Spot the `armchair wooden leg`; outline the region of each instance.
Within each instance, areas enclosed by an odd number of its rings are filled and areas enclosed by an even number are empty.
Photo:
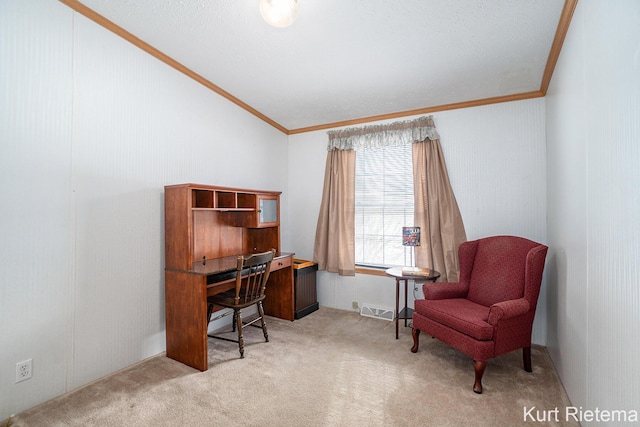
[[[474,360],[475,380],[473,388],[473,391],[478,394],[481,394],[483,390],[481,382],[486,366],[486,361],[478,361]]]
[[[531,355],[531,347],[525,347],[521,350],[523,350],[523,358],[524,370],[527,372],[532,372]]]
[[[415,353],[418,351],[420,330],[416,328],[412,328],[413,345],[411,349],[411,353]]]

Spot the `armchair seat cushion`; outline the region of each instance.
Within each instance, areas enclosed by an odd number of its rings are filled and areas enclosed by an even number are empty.
[[[464,298],[457,298],[455,299],[427,300],[423,299],[415,301],[415,311],[424,316],[466,335],[480,341],[489,341],[493,339],[494,335],[494,327],[488,323],[489,308],[483,305],[476,303]]]

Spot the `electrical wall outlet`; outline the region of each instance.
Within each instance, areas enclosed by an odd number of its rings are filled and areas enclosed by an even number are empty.
[[[358,303],[357,301],[353,301],[352,304],[352,308],[354,309],[358,309],[359,307]]]
[[[16,364],[16,378],[15,382],[17,383],[31,378],[32,374],[32,359],[27,359],[27,360],[20,362]]]

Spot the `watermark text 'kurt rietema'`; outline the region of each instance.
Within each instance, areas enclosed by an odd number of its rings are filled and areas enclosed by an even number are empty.
[[[534,406],[532,407],[523,407],[523,421],[528,422],[559,422],[563,421],[567,422],[571,421],[582,422],[638,422],[638,410],[608,410],[596,408],[594,409],[585,409],[582,407],[575,407],[569,406],[562,409],[558,407],[551,409],[541,409]]]

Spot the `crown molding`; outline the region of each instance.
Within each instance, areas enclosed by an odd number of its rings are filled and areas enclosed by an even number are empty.
[[[547,61],[541,84],[540,90],[543,94],[543,96],[546,95],[552,76],[571,22],[573,14],[579,0],[565,0],[564,6],[561,15],[549,55]]]
[[[495,97],[442,105],[379,115],[338,122],[330,123],[302,128],[289,130],[289,135],[347,126],[351,126],[359,124],[385,120],[423,114],[428,114],[436,112],[494,104],[542,97],[545,95],[540,91],[529,92]]]
[[[58,0],[62,3],[101,26],[119,36],[173,68],[199,83],[235,104],[284,133],[287,134],[288,130],[284,127],[244,102],[185,66],[137,37],[93,10],[84,5],[77,0]]]
[[[288,129],[268,117],[249,105],[154,47],[150,45],[103,16],[76,0],[58,0],[62,3],[101,26],[126,40],[156,58],[233,103],[287,135],[297,134],[339,127],[348,126],[415,115],[508,102],[541,97],[545,96],[549,85],[578,0],[565,0],[564,5],[546,65],[541,84],[540,90],[529,92],[442,105],[372,116],[349,120],[294,129]]]

